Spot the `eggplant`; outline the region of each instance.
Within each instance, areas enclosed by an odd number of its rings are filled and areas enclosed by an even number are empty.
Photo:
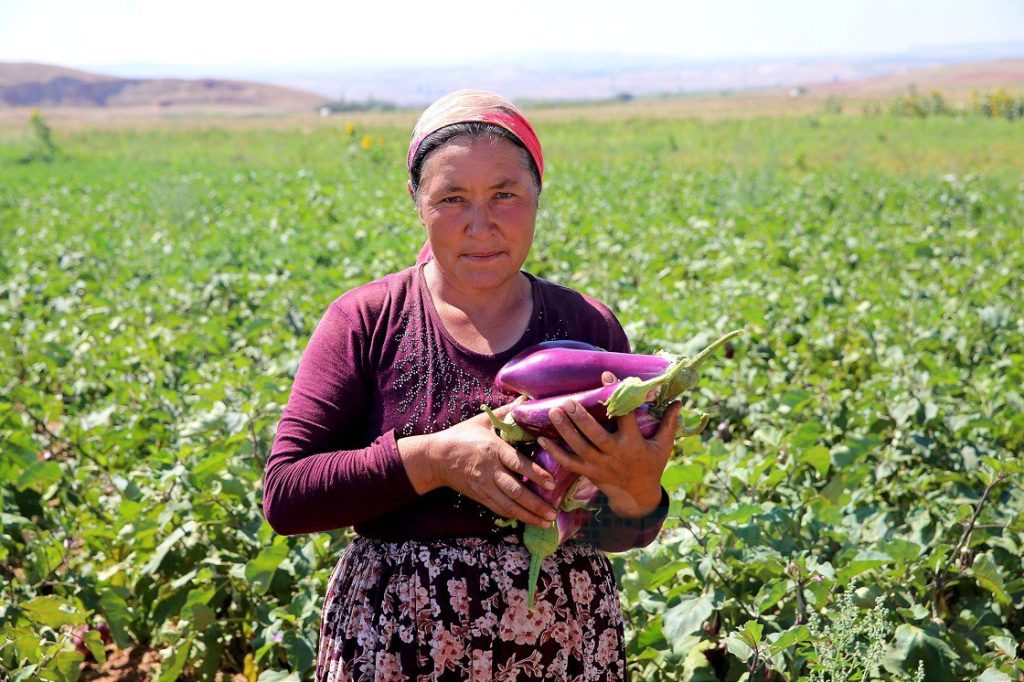
[[[566,469],[546,450],[539,448],[531,455],[531,459],[552,475],[555,485],[553,489],[547,489],[528,479],[525,484],[527,488],[536,494],[542,499],[557,509],[561,503],[566,494],[578,478],[578,475]],[[567,446],[563,445],[563,449],[567,449]]]
[[[540,348],[535,346],[511,359],[497,374],[495,384],[501,390],[508,393],[518,393],[534,398],[542,398],[579,392],[601,386],[603,372],[610,372],[620,379],[631,376],[644,380],[662,375],[672,364],[673,358],[659,356],[589,350],[579,348],[555,347]]]
[[[610,422],[604,402],[615,392],[618,384],[610,384],[598,388],[566,395],[560,395],[542,399],[528,400],[514,407],[510,413],[512,421],[521,429],[531,436],[540,437],[559,438],[560,435],[550,419],[549,413],[553,408],[562,407],[567,400],[574,400],[594,417],[599,423],[606,424]]]
[[[606,426],[613,422],[602,402],[614,393],[618,384],[610,384],[601,388],[566,396],[560,396],[539,400],[528,400],[521,402],[513,408],[505,420],[500,420],[486,404],[480,406],[490,417],[492,424],[506,442],[516,444],[534,441],[538,437],[561,438],[550,418],[548,412],[555,407],[562,407],[566,400],[574,399],[597,419],[599,423]],[[650,405],[642,405],[636,409],[639,429],[645,438],[650,438],[657,430],[661,420],[650,411]],[[684,435],[694,435],[685,429]]]

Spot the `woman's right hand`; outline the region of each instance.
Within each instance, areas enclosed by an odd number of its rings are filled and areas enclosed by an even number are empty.
[[[416,491],[421,494],[438,487],[449,487],[489,508],[497,515],[544,527],[550,526],[558,511],[524,486],[523,477],[528,478],[540,486],[554,485],[553,477],[536,463],[500,438],[495,432],[487,415],[482,413],[447,429],[431,434],[403,438],[398,441],[399,450]],[[511,405],[496,409],[495,414],[502,419],[511,409]]]

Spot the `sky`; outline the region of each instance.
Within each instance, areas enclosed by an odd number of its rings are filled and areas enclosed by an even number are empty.
[[[213,76],[256,70],[296,70],[479,63],[532,55],[606,52],[696,60],[738,60],[771,57],[885,55],[934,46],[1024,43],[1024,0],[666,0],[586,0],[505,0],[501,2],[378,0],[351,2],[344,0],[173,0],[0,0],[0,61],[44,62],[120,75],[173,75],[174,70]]]

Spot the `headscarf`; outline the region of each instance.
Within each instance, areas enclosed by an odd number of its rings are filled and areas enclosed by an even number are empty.
[[[519,109],[510,101],[494,93],[473,89],[463,89],[451,93],[437,100],[422,113],[413,131],[407,158],[407,167],[411,173],[414,158],[424,139],[442,128],[459,123],[481,122],[498,126],[505,129],[517,138],[527,150],[536,166],[539,178],[543,178],[544,167],[542,149],[538,138],[532,126]],[[428,240],[422,248],[415,263],[420,264],[433,258]]]

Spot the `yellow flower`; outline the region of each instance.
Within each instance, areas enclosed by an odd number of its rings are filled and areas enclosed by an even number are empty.
[[[370,135],[365,134],[362,138],[361,145],[363,149],[368,150],[372,147],[373,141]]]
[[[350,136],[353,136],[355,132],[355,127],[353,123],[347,122],[344,127],[345,133]]]

